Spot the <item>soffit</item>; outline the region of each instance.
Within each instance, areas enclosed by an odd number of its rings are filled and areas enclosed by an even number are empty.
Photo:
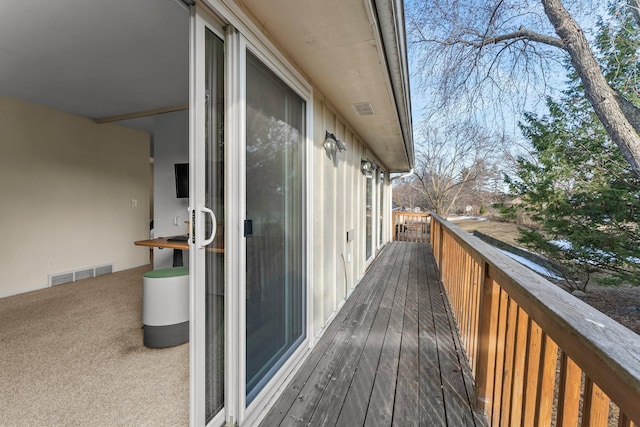
[[[373,21],[368,0],[269,0],[241,0],[244,6],[269,36],[296,64],[312,81],[377,156],[393,171],[407,170],[409,165],[397,111],[387,72],[387,63],[380,58],[382,50],[377,39],[377,25]],[[370,102],[375,112],[373,116],[358,116],[352,107],[353,103]]]

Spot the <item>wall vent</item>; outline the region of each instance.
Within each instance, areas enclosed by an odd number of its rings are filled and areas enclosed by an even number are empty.
[[[91,268],[90,269],[80,270],[74,272],[74,281],[80,280],[83,279],[90,278],[94,277],[94,270],[95,269]]]
[[[112,264],[104,264],[106,265],[95,266],[62,273],[53,274],[48,276],[48,286],[54,286],[72,282],[83,279],[90,278],[112,273],[113,269]]]
[[[112,273],[112,265],[110,264],[106,264],[108,265],[96,266],[95,269],[95,276],[98,276]]]
[[[360,116],[370,116],[375,115],[375,112],[370,102],[359,102],[361,103],[356,103],[352,104],[352,107],[356,113]]]
[[[74,275],[72,271],[68,273],[63,273],[55,275],[50,275],[49,278],[49,286],[53,286],[71,282],[75,279],[73,279]]]

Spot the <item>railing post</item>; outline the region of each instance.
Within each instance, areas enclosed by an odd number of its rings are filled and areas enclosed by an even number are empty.
[[[482,266],[483,273],[482,278],[479,310],[478,333],[478,346],[475,371],[476,372],[475,385],[475,407],[490,419],[490,411],[492,407],[492,399],[495,374],[495,359],[500,293],[500,288],[489,275],[487,264],[483,261]]]
[[[442,280],[443,277],[443,271],[444,267],[443,263],[443,259],[444,236],[443,227],[441,223],[438,223],[438,234],[439,238],[438,243],[438,265],[440,272],[440,276]]]
[[[435,228],[437,224],[435,220],[431,217],[430,228],[430,235],[429,237],[433,256],[436,258],[436,256],[435,252],[437,245],[436,241],[437,237],[436,228]],[[436,264],[440,262],[436,259]]]
[[[396,212],[392,212],[391,214],[390,229],[390,240],[392,241],[396,241],[397,239],[395,235],[394,228],[395,230]]]

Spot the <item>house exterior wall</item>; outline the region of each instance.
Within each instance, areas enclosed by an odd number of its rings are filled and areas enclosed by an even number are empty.
[[[47,287],[48,275],[94,266],[113,263],[113,271],[119,271],[148,263],[148,253],[134,246],[132,241],[148,238],[150,170],[149,165],[149,137],[147,133],[108,124],[100,125],[81,117],[7,97],[0,96],[0,230],[4,242],[0,247],[0,297]],[[137,207],[132,206],[132,199],[137,200]]]
[[[312,231],[312,247],[308,259],[312,269],[310,284],[311,300],[309,310],[311,316],[312,344],[315,337],[322,332],[364,274],[367,266],[365,258],[365,188],[366,180],[360,169],[361,159],[369,159],[384,167],[384,159],[375,158],[366,143],[355,131],[346,118],[337,113],[331,102],[299,65],[300,59],[277,42],[264,26],[264,22],[256,19],[243,0],[205,0],[214,12],[218,13],[252,42],[259,40],[258,45],[274,54],[287,70],[292,71],[313,88],[312,117],[313,141],[309,152],[312,157],[312,169],[309,173],[312,184],[311,188],[312,210],[308,213]],[[347,144],[347,150],[330,159],[323,146],[326,130],[332,133]],[[389,183],[388,178],[385,187],[385,221],[390,221]],[[378,249],[377,227],[373,242],[374,257]],[[370,121],[389,120],[389,117],[371,116]],[[383,243],[389,240],[390,232],[383,230]],[[347,243],[347,231],[352,231],[353,239]],[[377,206],[374,202],[374,212]],[[374,192],[378,191],[375,185]]]
[[[313,228],[313,252],[310,258],[313,269],[312,291],[313,297],[312,318],[312,330],[315,335],[320,334],[336,313],[365,273],[365,189],[366,179],[360,170],[360,161],[367,157],[367,147],[349,127],[344,119],[335,113],[329,101],[317,90],[314,92],[313,115],[313,146],[311,152],[313,159],[312,181],[313,209],[311,216]],[[324,148],[325,131],[332,133],[347,145],[345,152],[329,156]],[[351,241],[347,241],[347,231],[352,235]],[[388,241],[388,233],[384,232],[384,242]],[[389,209],[385,200],[385,210]]]

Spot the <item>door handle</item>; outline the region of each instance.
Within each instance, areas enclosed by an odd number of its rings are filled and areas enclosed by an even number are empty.
[[[207,214],[210,216],[212,224],[212,228],[210,236],[201,241],[198,245],[200,248],[204,248],[213,242],[216,234],[217,228],[216,218],[214,212],[210,209],[206,207],[202,206],[199,209],[202,214]],[[203,230],[206,228],[202,225],[201,229]],[[205,221],[203,220],[202,224],[204,225]]]

